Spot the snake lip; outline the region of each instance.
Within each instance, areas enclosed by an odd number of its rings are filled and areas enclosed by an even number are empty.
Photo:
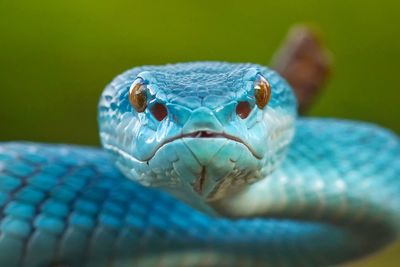
[[[255,158],[260,159],[263,157],[259,156],[251,146],[238,137],[228,134],[224,132],[217,132],[202,130],[198,131],[196,131],[188,133],[182,134],[177,135],[170,138],[168,138],[163,142],[156,148],[154,154],[150,157],[152,158],[156,152],[157,151],[163,146],[176,140],[186,138],[223,138],[237,142],[243,144],[252,154]]]
[[[218,133],[209,131],[195,131],[197,132],[189,133],[188,136],[196,138],[210,138],[222,136],[223,134]]]
[[[223,138],[231,140],[240,143],[246,147],[251,153],[254,157],[260,160],[263,156],[259,156],[251,146],[239,138],[232,135],[227,134],[223,132],[201,131],[196,131],[194,132],[177,135],[166,139],[157,146],[147,158],[140,159],[133,157],[131,153],[115,145],[109,144],[103,144],[104,147],[109,150],[121,155],[123,157],[135,161],[145,162],[148,163],[155,155],[160,148],[167,144],[179,139],[186,138]],[[103,137],[108,136],[106,133],[102,133]]]

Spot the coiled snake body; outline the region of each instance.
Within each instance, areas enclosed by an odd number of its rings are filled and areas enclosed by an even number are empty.
[[[255,64],[234,64],[214,62],[199,62],[135,68],[120,75],[105,89],[99,104],[100,137],[106,152],[95,148],[27,143],[4,143],[0,145],[0,266],[97,266],[323,266],[337,264],[363,256],[386,245],[397,237],[399,229],[400,203],[400,144],[397,135],[373,125],[333,119],[296,119],[296,101],[290,88],[280,76],[270,69]]]

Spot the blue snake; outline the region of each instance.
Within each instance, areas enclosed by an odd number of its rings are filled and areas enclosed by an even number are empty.
[[[274,70],[255,64],[235,64],[219,62],[197,62],[158,66],[144,66],[131,69],[117,77],[106,87],[100,99],[98,120],[103,149],[56,144],[40,144],[24,142],[1,143],[0,148],[0,266],[8,267],[91,266],[100,267],[159,266],[331,266],[359,258],[380,249],[396,239],[399,233],[400,201],[400,141],[395,134],[371,124],[334,119],[310,118],[297,118],[295,97],[289,85]]]

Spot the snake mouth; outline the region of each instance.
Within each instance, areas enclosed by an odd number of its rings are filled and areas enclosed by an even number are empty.
[[[209,131],[196,131],[194,132],[180,135],[175,137],[176,139],[181,138],[188,138],[186,137],[195,138],[216,138],[220,137],[229,139],[241,142],[241,143],[245,143],[244,142],[240,140],[240,139],[230,135],[224,133],[220,133]]]
[[[136,158],[132,154],[116,145],[105,143],[102,145],[107,149],[118,154],[127,159],[135,161],[146,162],[148,163],[163,146],[175,141],[179,139],[190,138],[196,139],[205,138],[224,138],[241,144],[245,146],[255,158],[259,160],[262,159],[262,156],[258,155],[252,147],[241,139],[235,136],[222,132],[221,133],[217,132],[207,131],[203,130],[201,131],[195,131],[190,133],[182,134],[177,135],[166,139],[157,146],[148,157],[140,159]],[[108,134],[102,133],[103,137]]]
[[[259,156],[251,146],[238,137],[222,132],[217,132],[202,130],[199,131],[196,131],[189,133],[182,134],[174,136],[163,141],[155,150],[153,154],[150,159],[151,159],[160,148],[167,144],[179,139],[188,138],[223,138],[236,142],[240,143],[246,147],[252,154],[255,158],[260,159],[263,157]]]

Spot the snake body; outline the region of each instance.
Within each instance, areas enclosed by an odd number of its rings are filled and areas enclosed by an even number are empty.
[[[100,137],[105,150],[86,147],[15,142],[0,144],[0,266],[18,267],[63,266],[114,266],[329,266],[358,258],[380,249],[397,238],[399,231],[400,203],[400,141],[394,133],[371,124],[333,119],[296,118],[296,101],[289,85],[273,70],[254,64],[235,64],[215,62],[199,62],[159,66],[148,66],[131,69],[114,79],[103,92],[99,106]],[[271,97],[267,106],[260,108],[254,98],[254,84],[260,76],[265,77],[271,88]],[[139,79],[146,90],[147,108],[139,112],[132,107],[129,98],[132,86]],[[238,116],[238,104],[246,101],[251,110],[244,119]],[[168,113],[159,121],[154,110],[161,104]]]

